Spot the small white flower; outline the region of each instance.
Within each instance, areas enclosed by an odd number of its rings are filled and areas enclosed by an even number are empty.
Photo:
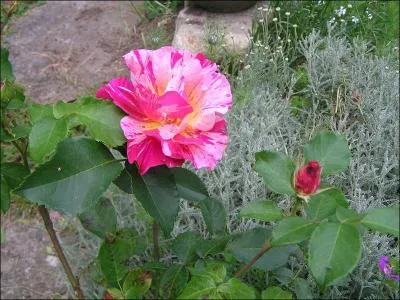
[[[319,6],[325,4],[325,1],[323,1],[319,0],[317,4]]]
[[[279,20],[277,18],[272,18],[274,19],[271,21],[276,22]]]
[[[268,61],[273,62],[273,59],[272,58]]]
[[[371,13],[367,13],[369,14],[367,16],[369,20],[370,18],[370,21],[373,17]]]
[[[388,70],[389,68],[390,67],[386,66],[385,69]]]
[[[286,16],[290,16],[290,12],[286,12],[285,14]]]
[[[277,39],[280,40],[281,40],[281,37],[278,36]]]
[[[352,8],[352,4],[348,4],[347,6],[348,8]]]
[[[243,67],[245,68],[243,69],[248,69],[252,66],[249,65],[247,65]]]
[[[330,25],[334,24],[336,19],[334,18],[336,17],[332,17],[328,22]]]
[[[260,63],[263,63],[263,60],[260,60]]]
[[[343,23],[346,21],[344,19],[340,19],[340,22]]]
[[[355,24],[359,23],[359,18],[356,16],[352,16],[351,19],[351,21]]]
[[[243,63],[243,60],[239,60],[240,63]]]
[[[297,28],[299,26],[297,24],[293,24],[293,28]]]
[[[291,43],[291,39],[288,39],[287,42],[290,43]]]
[[[280,7],[276,7],[276,11],[280,12],[278,11],[280,11]]]
[[[257,10],[261,11],[263,8],[262,7],[258,7]]]
[[[277,49],[281,49],[282,47],[283,46],[278,46]]]
[[[264,49],[267,50],[270,48],[267,46],[265,46]]]
[[[346,8],[345,8],[342,6],[340,6],[340,8],[335,10],[335,12],[340,18],[340,16],[344,16],[346,12]]]
[[[288,61],[288,58],[286,56],[285,61]]]
[[[265,21],[262,19],[260,19],[259,22],[262,23]]]
[[[265,7],[267,8],[263,8],[263,11],[267,12],[268,10],[269,12],[269,8]]]

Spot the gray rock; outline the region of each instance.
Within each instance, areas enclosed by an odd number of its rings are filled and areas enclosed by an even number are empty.
[[[135,25],[140,21],[127,1],[49,1],[43,5],[33,8],[24,16],[16,20],[11,26],[11,33],[5,38],[6,44],[10,52],[10,60],[13,66],[16,80],[26,88],[26,94],[38,102],[53,102],[60,99],[65,100],[71,100],[84,93],[94,93],[102,84],[107,82],[117,75],[126,74],[126,69],[122,62],[122,56],[133,48],[142,47],[141,38],[135,32]]]
[[[180,11],[176,21],[176,26],[175,33],[172,45],[177,48],[185,49],[194,52],[204,52],[207,48],[207,43],[206,30],[207,26],[213,26],[222,29],[222,33],[224,37],[224,42],[228,50],[239,54],[243,54],[247,52],[249,45],[249,33],[251,29],[253,19],[257,12],[256,5],[246,10],[234,13],[219,13],[209,12],[200,8],[189,6]]]

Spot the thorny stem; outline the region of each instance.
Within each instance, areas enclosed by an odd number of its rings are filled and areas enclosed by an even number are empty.
[[[257,261],[260,258],[271,248],[270,240],[268,239],[266,239],[260,250],[253,259],[244,266],[233,276],[238,277],[241,275],[241,274],[245,272],[253,266]]]
[[[78,279],[74,276],[70,266],[57,237],[51,220],[48,211],[44,205],[39,205],[38,209],[44,222],[47,231],[52,242],[57,255],[63,266],[65,272],[76,294],[79,299],[83,299],[85,298],[80,286]]]

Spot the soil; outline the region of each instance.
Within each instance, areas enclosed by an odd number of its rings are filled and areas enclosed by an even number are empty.
[[[35,102],[50,103],[61,99],[67,101],[85,94],[93,94],[102,85],[117,76],[128,74],[121,57],[131,49],[144,47],[143,38],[152,30],[160,26],[172,38],[175,26],[175,18],[164,19],[159,17],[150,22],[140,19],[127,1],[49,1],[42,5],[31,8],[22,16],[14,20],[9,24],[6,36],[2,36],[2,47],[8,47],[16,81],[25,87],[26,95]],[[71,298],[60,263],[52,251],[51,243],[38,215],[29,216],[21,215],[21,208],[13,205],[7,214],[1,216],[2,239],[1,246],[1,299],[20,299]],[[62,242],[71,237],[61,236]],[[141,0],[133,3],[138,6]]]

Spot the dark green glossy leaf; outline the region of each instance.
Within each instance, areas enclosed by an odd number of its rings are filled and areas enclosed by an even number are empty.
[[[294,281],[294,287],[297,299],[314,299],[314,297],[311,289],[309,284],[306,279],[300,278],[296,278]]]
[[[267,221],[281,220],[282,216],[281,209],[272,201],[265,200],[263,201],[257,201],[249,203],[245,207],[240,210],[240,217],[251,218],[258,220]]]
[[[153,167],[147,173],[142,176],[140,176],[135,165],[129,165],[126,168],[132,177],[132,183],[134,195],[140,202],[146,210],[161,226],[165,234],[167,235],[172,231],[179,207],[179,195],[175,184],[174,177],[169,169],[165,166]]]
[[[125,167],[120,174],[114,181],[114,185],[115,184],[123,191],[129,194],[133,194],[133,182],[134,178],[132,174],[133,174],[137,173],[137,169],[136,166],[129,164],[126,160],[125,165]]]
[[[225,280],[227,272],[224,264],[219,262],[209,262],[204,266],[200,265],[199,267],[194,268],[190,268],[190,273],[191,271],[192,276],[197,277],[207,278],[211,278],[217,283],[221,283]]]
[[[256,156],[255,170],[258,174],[262,176],[267,187],[267,188],[276,193],[280,194],[295,195],[295,192],[292,186],[292,180],[293,174],[295,170],[295,165],[293,161],[288,157],[277,152],[263,151],[255,154],[255,158]]]
[[[24,107],[24,102],[25,98],[24,91],[23,87],[19,85],[14,82],[8,81],[6,81],[2,84],[0,98],[1,96],[1,106],[2,108],[13,109],[19,109]]]
[[[344,169],[348,166],[350,157],[350,151],[346,140],[344,136],[335,135],[333,132],[324,131],[319,133],[311,139],[309,143],[304,146],[304,157],[306,162],[313,160],[318,160],[322,167],[322,175],[329,175],[334,174]]]
[[[231,278],[226,282],[217,287],[217,293],[221,295],[223,300],[224,299],[256,299],[256,294],[255,289],[240,281],[239,279],[235,278]]]
[[[220,201],[206,197],[199,204],[200,210],[201,208],[202,215],[207,226],[208,231],[212,234],[216,234],[224,232],[226,228],[226,211],[223,205]]]
[[[335,213],[337,205],[348,207],[348,203],[342,191],[337,188],[331,188],[324,191],[318,193],[311,196],[309,201],[305,208],[308,218],[315,220],[321,220]]]
[[[16,188],[23,180],[26,177],[30,174],[29,169],[28,169],[24,166],[22,164],[14,163],[2,163],[1,168],[1,173],[8,184],[11,190],[12,189]]]
[[[2,175],[1,178],[1,202],[0,200],[1,206],[1,210],[3,213],[7,212],[10,206],[10,189],[7,182],[6,181],[3,177]]]
[[[32,129],[29,135],[29,150],[30,158],[36,163],[43,163],[46,159],[49,156],[55,151],[57,144],[61,141],[66,137],[68,133],[67,122],[63,119],[58,120],[53,118],[44,118],[39,121],[33,125]]]
[[[332,284],[345,277],[357,266],[361,256],[361,236],[356,227],[347,224],[335,223],[322,223],[314,231],[310,239],[308,249],[309,267],[317,282],[322,288]]]
[[[186,232],[177,236],[174,240],[171,248],[178,257],[180,259],[186,264],[196,259],[196,246],[201,239],[200,235],[196,233],[192,232]]]
[[[210,277],[206,277],[194,276],[189,282],[184,289],[177,299],[203,299],[208,296],[212,291],[216,289],[216,285],[215,281],[211,278]]]
[[[169,299],[171,299],[171,294],[175,296],[181,293],[189,279],[189,273],[187,269],[182,265],[172,265],[167,269],[161,277],[160,282],[160,289],[163,295]]]
[[[363,225],[371,229],[384,233],[388,233],[399,237],[399,207],[397,204],[396,206],[381,208],[377,208],[369,209],[364,217],[361,221]]]
[[[290,292],[282,290],[280,287],[270,287],[263,291],[262,290],[262,294],[261,299],[266,299],[270,300],[275,299],[292,299],[292,295]]]
[[[296,244],[308,239],[317,225],[308,221],[303,218],[299,217],[290,217],[282,220],[279,223],[272,231],[272,239],[271,244],[274,246],[278,246],[292,244]]]
[[[116,161],[106,147],[100,143],[85,137],[69,138],[59,143],[55,155],[51,160],[40,166],[29,176],[25,180],[22,184],[15,192],[33,203],[43,204],[55,210],[68,213],[75,215],[91,209],[101,195],[108,187],[112,180],[118,176],[122,169],[120,162]]]
[[[126,141],[123,135],[120,125],[120,121],[125,114],[116,106],[112,102],[99,99],[89,96],[78,98],[78,101],[74,103],[66,103],[59,101],[54,106],[53,113],[56,118],[70,117],[74,124],[79,123],[86,126],[91,136],[98,141],[105,143],[108,147],[113,147],[124,144]]]
[[[254,228],[254,229],[240,234],[234,237],[227,246],[227,250],[233,253],[233,254],[238,261],[245,263],[249,262],[260,250],[266,239],[271,237],[271,233],[269,230],[262,228]],[[297,245],[289,245],[285,246],[274,247],[267,251],[253,266],[255,268],[270,271],[278,268],[284,266],[287,262],[289,255],[297,249]]]
[[[134,230],[129,228],[125,228],[118,232],[114,239],[111,241],[104,241],[101,246],[99,251],[98,258],[102,272],[107,282],[108,286],[113,287],[118,287],[117,283],[123,279],[128,272],[131,264],[130,259],[135,255],[141,254],[144,249],[144,245],[140,243],[140,239]]]
[[[180,197],[187,200],[197,202],[202,202],[205,198],[209,196],[207,189],[204,184],[198,176],[190,170],[182,168],[172,168],[171,171],[173,173]]]
[[[5,81],[5,80],[13,82],[15,79],[14,75],[13,74],[12,66],[8,59],[9,53],[7,49],[3,48],[1,48],[1,74],[1,81]]]
[[[145,271],[140,269],[134,269],[128,273],[124,280],[123,287],[124,294],[127,299],[142,299],[150,288],[152,281],[151,274],[149,271]]]
[[[54,118],[53,111],[53,105],[49,104],[42,104],[32,103],[27,107],[28,113],[30,120],[31,123],[34,124],[46,117],[49,118]]]
[[[344,223],[349,223],[358,222],[360,221],[362,217],[353,210],[345,208],[341,206],[338,206],[336,209],[336,216],[339,222]]]
[[[204,258],[208,255],[215,255],[223,252],[225,249],[231,237],[229,236],[225,236],[223,237],[222,237],[210,240],[199,240],[195,248],[196,252],[196,254],[200,257]]]
[[[83,213],[78,216],[84,228],[98,236],[103,239],[107,236],[107,233],[114,233],[117,229],[117,216],[114,207],[109,199],[105,198],[100,198],[97,202],[94,208],[93,208],[88,211]]]

